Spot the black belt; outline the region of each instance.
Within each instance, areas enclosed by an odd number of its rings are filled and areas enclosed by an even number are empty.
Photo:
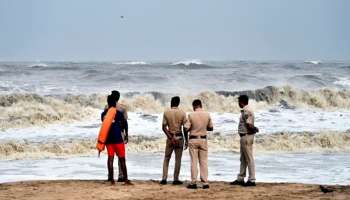
[[[190,134],[189,139],[206,139],[207,138],[206,134],[205,136],[195,136],[191,135]]]
[[[240,137],[242,137],[246,135],[247,134],[239,134]]]
[[[176,133],[178,134],[174,134],[174,136],[179,136],[183,137],[183,134],[181,133]]]

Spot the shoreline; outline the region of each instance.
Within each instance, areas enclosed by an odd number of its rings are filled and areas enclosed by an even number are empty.
[[[256,187],[231,186],[228,182],[218,181],[210,182],[210,189],[206,190],[200,188],[196,190],[190,190],[186,188],[187,182],[179,186],[173,186],[171,182],[164,186],[159,184],[158,181],[152,180],[145,181],[137,180],[132,180],[133,186],[126,186],[121,183],[117,183],[113,186],[108,182],[101,180],[60,180],[44,181],[26,181],[6,183],[0,184],[0,199],[85,199],[87,200],[92,199],[96,200],[103,199],[170,199],[209,199],[277,199],[281,200],[296,199],[350,199],[350,185],[331,185],[323,186],[323,191],[321,190],[320,185],[314,184],[288,183],[263,183],[258,182]]]

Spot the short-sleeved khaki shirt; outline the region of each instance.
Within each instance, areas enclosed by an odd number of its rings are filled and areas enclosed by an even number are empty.
[[[188,119],[186,125],[185,123],[185,128],[190,131],[190,135],[197,136],[203,136],[207,135],[207,128],[213,128],[213,125],[212,120],[209,113],[205,111],[202,109],[196,109],[196,110],[188,115]]]
[[[182,133],[182,126],[185,125],[186,121],[187,121],[186,117],[186,113],[180,109],[176,107],[174,107],[165,111],[163,116],[163,120],[162,124],[168,126],[168,128],[172,134],[177,134]]]
[[[238,133],[241,134],[246,134],[248,133],[247,124],[255,125],[254,124],[255,118],[254,113],[250,106],[246,105],[241,111],[241,114],[238,127]]]

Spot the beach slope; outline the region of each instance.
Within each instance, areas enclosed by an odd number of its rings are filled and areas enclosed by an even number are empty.
[[[325,186],[327,191],[322,191],[319,185],[296,184],[288,183],[258,183],[256,187],[245,188],[240,186],[231,186],[226,182],[211,182],[210,189],[206,190],[200,189],[194,190],[190,190],[185,187],[187,185],[178,186],[174,186],[170,184],[163,186],[159,185],[157,181],[133,181],[134,186],[128,186],[118,183],[113,186],[104,181],[90,180],[67,180],[63,181],[34,181],[11,183],[0,184],[0,199],[27,199],[25,200],[37,199],[56,200],[63,199],[67,200],[72,199],[98,200],[127,199],[169,199],[167,200],[189,199],[193,200],[198,199],[250,199],[254,200],[261,199],[279,199],[277,200],[294,199],[350,199],[350,186]]]

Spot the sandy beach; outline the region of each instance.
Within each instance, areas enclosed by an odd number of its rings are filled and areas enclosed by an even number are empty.
[[[298,184],[288,183],[258,183],[256,187],[251,187],[247,188],[239,186],[232,186],[225,182],[211,182],[209,190],[204,190],[200,188],[196,190],[190,190],[186,188],[186,184],[179,186],[174,186],[170,184],[164,186],[159,185],[157,181],[133,181],[133,186],[126,186],[120,183],[113,186],[107,182],[99,180],[67,180],[63,181],[34,181],[10,183],[0,184],[0,199],[44,199],[48,200],[55,199],[83,199],[87,200],[91,199],[95,200],[129,199],[166,199],[170,200],[175,199],[231,199],[276,199],[280,200],[295,199],[350,199],[350,186],[324,186],[332,192],[326,193],[322,192],[319,185]]]

